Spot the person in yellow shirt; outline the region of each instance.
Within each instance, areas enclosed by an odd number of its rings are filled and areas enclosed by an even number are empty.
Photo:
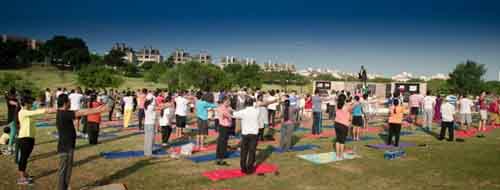
[[[389,132],[388,136],[387,145],[392,145],[392,139],[393,135],[395,137],[395,141],[394,146],[398,147],[399,145],[400,132],[404,114],[404,108],[399,104],[399,100],[394,98],[393,103],[393,104],[390,109],[389,114]]]
[[[33,117],[39,115],[50,113],[54,113],[56,109],[42,109],[32,110],[33,99],[29,96],[24,96],[21,101],[21,109],[18,114],[20,126],[17,143],[19,148],[18,155],[15,156],[18,158],[18,170],[19,178],[17,182],[20,185],[27,185],[32,184],[32,180],[30,176],[26,172],[27,163],[30,155],[34,147],[36,131],[36,126]],[[28,90],[25,94],[31,94]]]

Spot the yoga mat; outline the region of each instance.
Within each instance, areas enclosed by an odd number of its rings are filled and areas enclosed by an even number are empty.
[[[375,137],[367,136],[362,136],[364,137],[360,137],[360,141],[365,141],[377,139]],[[346,141],[349,142],[353,141],[352,137],[348,137],[347,136]]]
[[[122,152],[102,152],[101,155],[103,157],[106,159],[118,159],[127,158],[144,157],[144,151],[124,151]],[[165,150],[160,148],[153,151],[153,156],[157,156],[166,155],[167,153]]]
[[[193,153],[199,153],[215,151],[217,147],[217,145],[216,144],[212,144],[204,147],[206,149],[200,149],[200,147],[196,147],[193,149]],[[171,152],[180,153],[181,149],[181,147],[179,146],[175,147],[174,147],[169,151]]]
[[[400,136],[404,136],[413,135],[414,133],[415,132],[405,131],[401,131],[400,134]],[[379,135],[383,136],[387,136],[389,134],[387,133],[379,133]]]
[[[312,154],[302,155],[298,155],[299,158],[306,160],[315,164],[323,164],[340,161],[343,161],[336,158],[336,153],[334,152],[328,152],[326,153]],[[344,159],[342,160],[349,160],[361,157],[352,153],[344,153]]]
[[[289,151],[294,152],[304,151],[307,150],[318,149],[319,147],[320,146],[316,145],[307,144],[305,145],[292,146]],[[279,153],[283,153],[286,151],[284,151],[280,148],[275,148],[274,147],[273,152]]]
[[[296,127],[294,130],[294,132],[304,132],[309,131],[312,129],[300,127]]]
[[[215,161],[217,159],[215,153],[211,153],[213,154],[209,154],[197,156],[188,157],[187,159],[190,160],[195,163],[199,163],[211,161]],[[226,152],[226,159],[240,157],[240,152],[238,151],[228,151],[230,152]]]
[[[47,122],[36,122],[36,124],[35,124],[37,128],[42,128],[55,127],[55,125],[51,125]]]
[[[118,136],[118,135],[110,133],[100,133],[99,136],[98,140],[100,141],[104,141],[117,138]],[[51,134],[55,139],[59,139],[58,133],[55,131],[56,132],[52,132]],[[77,139],[86,139],[81,136],[77,136]]]
[[[398,148],[398,147],[392,146],[394,145],[378,144],[368,144],[370,145],[365,145],[368,147],[380,150],[384,150],[389,149]],[[411,147],[415,146],[417,145],[413,143],[409,143],[401,142],[399,143],[399,148],[400,148]]]
[[[238,178],[248,175],[244,173],[242,173],[240,168],[236,168],[238,169],[221,169],[212,171],[204,172],[202,175],[208,178],[212,181],[217,181],[231,179]],[[273,164],[272,164],[262,163],[264,164],[257,165],[255,169],[255,174],[260,174],[273,173],[278,171],[278,166]]]
[[[333,130],[326,130],[324,131],[318,135],[314,135],[310,133],[304,135],[303,138],[312,139],[327,138],[336,136],[335,135],[335,131]]]

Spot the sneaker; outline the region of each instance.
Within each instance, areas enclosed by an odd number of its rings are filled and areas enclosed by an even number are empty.
[[[32,185],[33,183],[32,181],[27,179],[28,178],[21,178],[17,180],[17,184],[20,185]]]

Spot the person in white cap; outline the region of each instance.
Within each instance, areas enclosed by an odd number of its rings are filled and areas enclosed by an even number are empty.
[[[445,100],[445,104],[444,102],[441,106],[442,123],[441,121],[441,131],[439,136],[439,140],[443,140],[445,136],[446,130],[447,129],[448,129],[449,135],[448,141],[453,141],[454,139],[454,117],[456,110],[455,111],[455,106],[453,106],[451,102],[453,101],[452,97],[448,96]]]

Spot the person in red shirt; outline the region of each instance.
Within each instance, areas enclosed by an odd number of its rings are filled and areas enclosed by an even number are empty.
[[[499,101],[500,101],[498,97],[496,99],[489,104],[488,113],[489,111],[489,125],[493,125],[498,124],[499,106]]]
[[[480,117],[478,131],[485,131],[486,126],[487,122],[487,111],[488,107],[486,103],[486,93],[484,92],[482,92],[481,95],[478,100],[479,108]]]
[[[312,98],[310,94],[307,94],[305,102],[304,110],[305,108],[305,115],[307,119],[311,118],[312,112],[312,108],[313,104],[312,102]]]
[[[87,116],[88,128],[88,138],[89,144],[94,145],[98,144],[99,128],[99,127],[101,120],[101,113],[96,113]],[[97,101],[97,96],[93,93],[90,98],[90,101],[88,107],[91,108],[96,108],[102,105],[102,103]]]

